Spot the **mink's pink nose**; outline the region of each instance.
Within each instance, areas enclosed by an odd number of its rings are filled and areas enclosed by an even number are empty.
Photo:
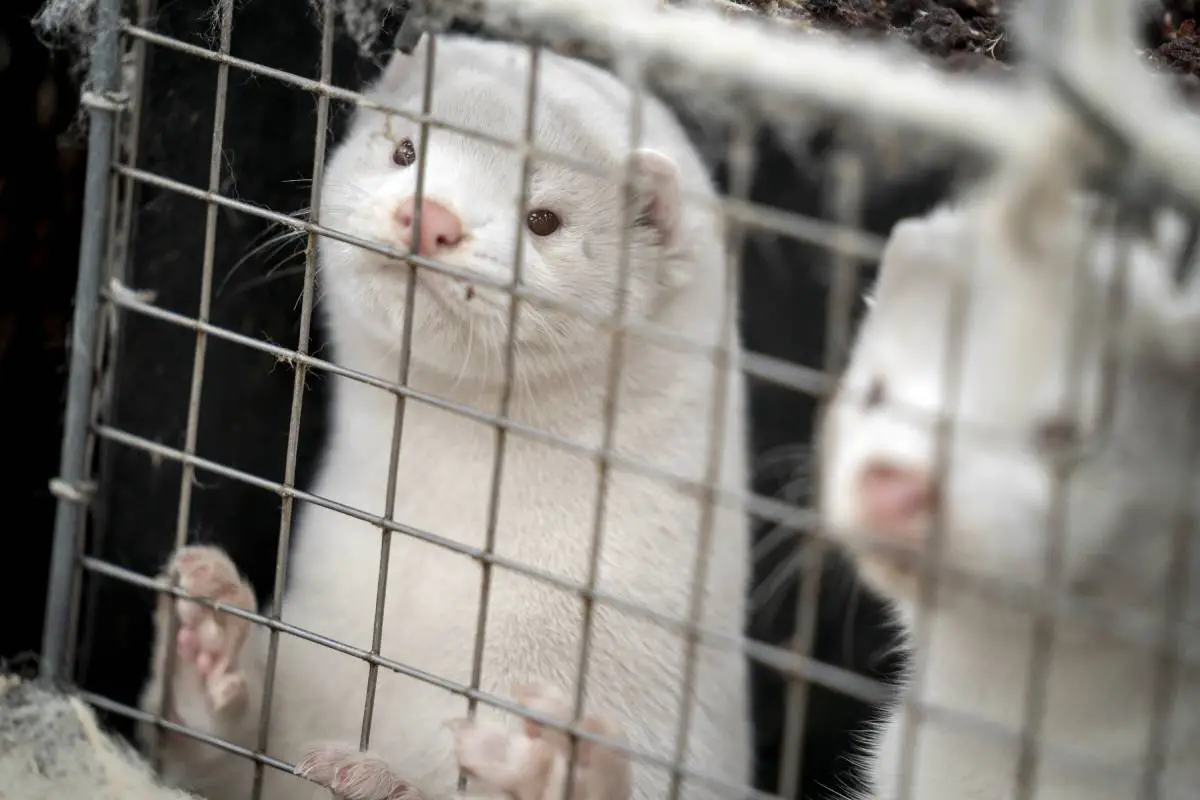
[[[439,250],[455,246],[463,239],[464,233],[461,220],[448,208],[434,200],[423,198],[421,208],[419,253],[426,255],[433,254]],[[400,242],[412,249],[412,231],[415,214],[415,200],[410,196],[400,202],[395,211],[395,218],[401,228]]]
[[[914,535],[914,525],[924,515],[932,511],[936,502],[937,492],[934,483],[926,472],[885,462],[873,462],[864,469],[859,478],[859,498],[862,521],[874,532],[886,535],[909,536]]]

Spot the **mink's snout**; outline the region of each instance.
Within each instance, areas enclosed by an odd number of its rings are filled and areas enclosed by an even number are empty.
[[[859,514],[863,522],[873,531],[882,535],[911,538],[919,533],[920,524],[936,507],[939,493],[937,484],[925,470],[883,461],[876,461],[867,465],[860,474],[857,485]]]
[[[441,250],[457,246],[465,236],[464,226],[460,218],[446,206],[430,198],[422,198],[420,210],[420,235],[416,251],[424,255],[434,254]],[[413,249],[413,227],[416,220],[416,205],[414,196],[408,196],[399,203],[394,213],[395,218],[401,227],[400,242],[410,249]]]

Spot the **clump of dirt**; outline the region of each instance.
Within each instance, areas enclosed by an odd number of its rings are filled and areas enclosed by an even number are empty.
[[[1151,16],[1147,21],[1144,36],[1148,47],[1147,59],[1155,69],[1180,75],[1180,88],[1191,101],[1200,102],[1200,0],[1169,0],[1164,2],[1161,15]]]
[[[786,18],[802,19],[817,27],[867,37],[886,37],[902,40],[919,51],[937,59],[949,70],[1008,69],[1015,54],[1006,25],[1008,12],[1013,6],[1013,0],[734,0],[742,5]],[[1141,39],[1146,59],[1154,69],[1179,75],[1183,92],[1200,102],[1200,0],[1166,0],[1146,7]]]

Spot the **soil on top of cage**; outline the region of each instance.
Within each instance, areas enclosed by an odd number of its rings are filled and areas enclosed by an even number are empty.
[[[818,28],[868,36],[886,36],[904,41],[919,51],[940,60],[946,68],[956,70],[1005,69],[1015,54],[1005,25],[1014,0],[735,0],[738,4],[787,19],[806,22]],[[1180,74],[1186,96],[1200,102],[1200,0],[1165,0],[1146,7],[1142,20],[1142,42],[1147,61],[1156,69]]]

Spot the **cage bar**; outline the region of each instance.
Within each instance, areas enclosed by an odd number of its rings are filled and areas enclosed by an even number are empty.
[[[281,499],[280,536],[276,554],[275,583],[268,616],[272,619],[280,620],[283,596],[287,581],[288,556],[295,506],[294,495],[284,494]],[[294,373],[293,390],[286,450],[283,486],[294,486],[303,398],[308,370],[307,363],[298,361],[293,364]],[[310,348],[317,252],[317,236],[309,232],[306,244],[304,279],[301,300],[300,328],[296,351],[297,355],[307,355]],[[324,168],[326,140],[328,132],[330,98],[326,95],[318,95],[312,178],[310,197],[310,219],[318,220]],[[271,628],[269,636],[255,752],[266,756],[277,663],[279,631]],[[327,83],[331,80],[334,31],[334,8],[332,0],[322,0],[322,33],[319,72],[321,81]],[[251,796],[257,800],[261,795],[264,777],[262,761],[256,759]]]
[[[103,273],[109,212],[109,183],[118,109],[108,98],[120,88],[119,0],[98,0],[96,38],[88,75],[89,136],[83,223],[73,319],[66,406],[59,478],[52,485],[58,498],[41,656],[41,676],[48,681],[61,683],[71,624],[71,601],[77,576],[78,541],[83,535],[85,520],[84,507],[88,501],[90,469],[85,461],[94,380],[101,277]]]

